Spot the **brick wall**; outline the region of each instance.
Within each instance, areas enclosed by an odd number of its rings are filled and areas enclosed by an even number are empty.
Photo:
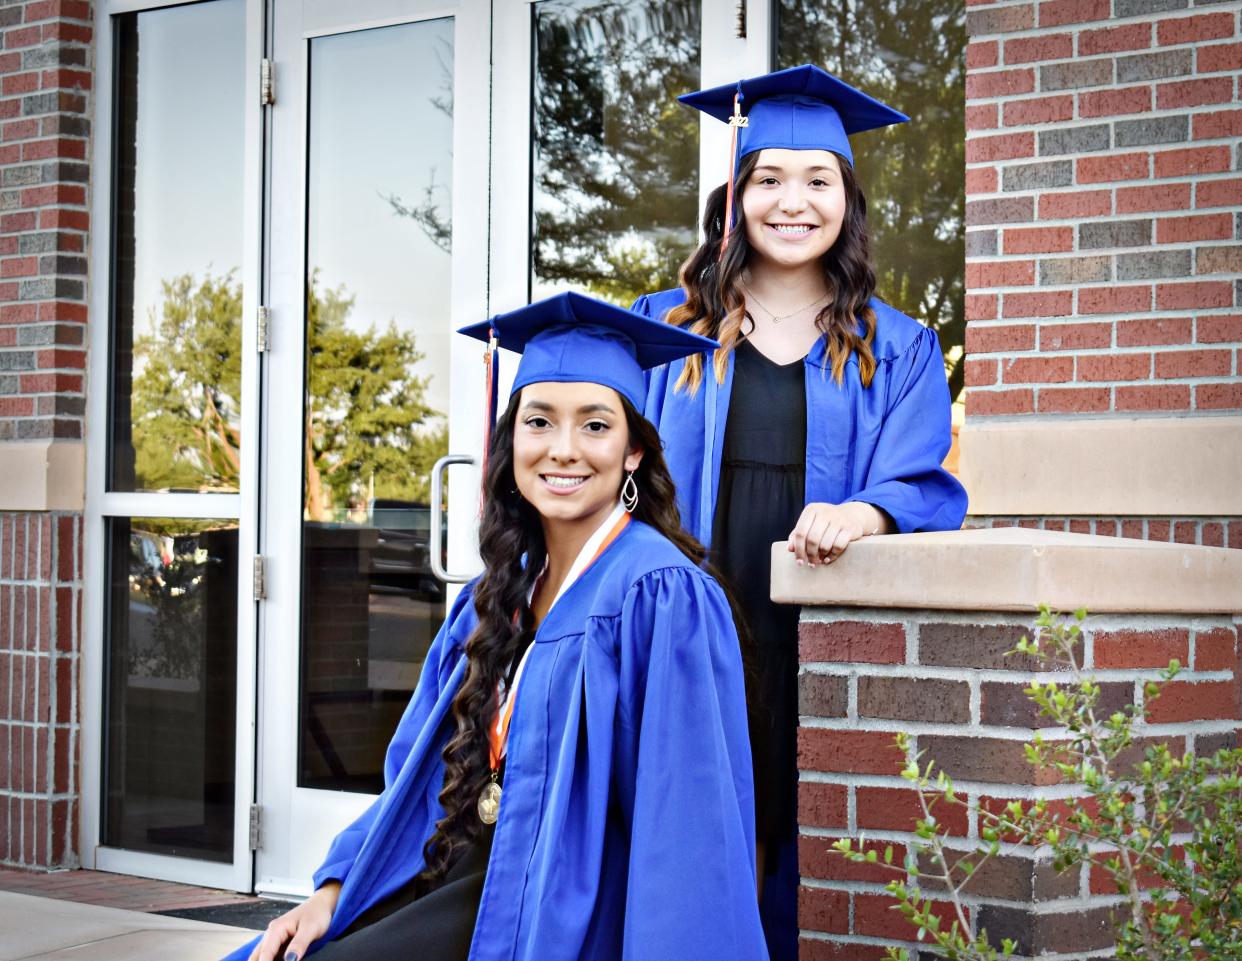
[[[1035,677],[1028,662],[1003,656],[1032,625],[1032,617],[1018,614],[805,608],[801,630],[799,766],[800,861],[803,880],[799,904],[803,961],[877,961],[885,946],[914,941],[913,932],[882,888],[893,876],[874,866],[849,864],[829,848],[841,836],[893,844],[896,861],[908,851],[918,800],[898,775],[903,761],[892,740],[900,729],[950,773],[971,803],[1000,804],[1010,799],[1064,796],[1062,788],[1038,784],[1022,748],[1041,721],[1021,691]],[[1152,709],[1160,732],[1188,750],[1211,751],[1235,740],[1238,625],[1227,617],[1107,615],[1087,619],[1086,665],[1101,680],[1104,700],[1110,704],[1141,703],[1143,681],[1176,656],[1187,669]],[[986,866],[968,888],[971,920],[995,938],[1015,937],[1022,955],[1111,956],[1110,900],[1100,881],[1078,869],[1061,877],[1029,849],[1013,849]],[[971,850],[979,843],[977,816],[942,806],[937,809],[956,846]]]
[[[5,442],[82,439],[85,402],[86,249],[88,225],[88,155],[93,59],[92,4],[79,0],[44,0],[0,6],[0,466],[5,458]],[[0,864],[58,868],[77,864],[77,689],[80,645],[81,514],[56,512],[0,513]]]
[[[1194,0],[1054,0],[996,3],[967,1],[967,259],[966,409],[969,423],[999,417],[1052,421],[1077,417],[1204,416],[1242,410],[1242,122],[1238,73],[1242,70],[1241,4]],[[1127,532],[1157,538],[1179,519],[1149,518]],[[1218,519],[1193,518],[1199,543],[1216,543]]]
[[[1214,411],[1242,409],[1238,361],[1242,335],[1242,172],[1242,111],[1236,103],[1242,61],[1238,3],[1214,4],[1191,10],[1186,0],[1052,0],[972,7],[968,13],[968,253],[967,412],[976,417],[995,415]]]
[[[1217,547],[1242,548],[1242,521],[1234,517],[1109,517],[990,516],[986,518],[968,518],[964,526],[968,528],[989,528],[1018,527],[1075,533],[1104,535],[1156,541]]]
[[[0,864],[36,867],[71,867],[77,864],[78,773],[79,729],[78,718],[81,582],[81,515],[50,513],[0,513]]]
[[[86,300],[87,163],[92,28],[90,3],[61,0],[0,7],[0,262],[0,440],[83,437]]]

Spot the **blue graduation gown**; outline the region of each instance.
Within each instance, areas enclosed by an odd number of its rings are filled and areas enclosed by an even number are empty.
[[[878,366],[870,387],[863,388],[855,356],[848,359],[842,385],[833,380],[822,337],[805,359],[807,422],[805,502],[841,503],[850,499],[870,503],[889,513],[900,532],[959,529],[965,516],[967,500],[963,486],[941,466],[951,444],[950,400],[938,339],[933,331],[877,299],[870,300],[877,327],[872,347]],[[730,352],[725,382],[718,385],[708,362],[703,382],[692,397],[687,390],[673,390],[686,362],[682,359],[649,372],[645,417],[657,426],[665,443],[665,457],[677,489],[683,523],[703,544],[710,545],[735,359]],[[632,309],[659,320],[686,300],[683,288],[641,296]]]
[[[756,901],[753,790],[742,667],[731,611],[720,587],[652,528],[633,521],[558,600],[537,630],[511,720],[503,798],[471,948],[471,961],[721,961],[767,961]],[[429,651],[419,683],[386,754],[384,791],[367,810],[335,839],[314,881],[342,880],[342,890],[327,938],[335,937],[366,909],[405,884],[423,868],[422,848],[441,816],[442,748],[452,728],[450,705],[465,672],[464,644],[476,625],[471,584],[462,591]],[[245,961],[255,941],[231,954],[226,961]]]

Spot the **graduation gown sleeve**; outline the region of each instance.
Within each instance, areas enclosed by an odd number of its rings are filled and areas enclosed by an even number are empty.
[[[615,775],[620,807],[630,838],[622,961],[767,959],[757,908],[752,775],[740,649],[729,606],[719,586],[700,570],[682,567],[659,570],[645,576],[629,591],[621,617],[620,674]]]
[[[951,444],[950,401],[940,347],[935,331],[921,326],[911,345],[895,357],[878,361],[884,368],[882,382],[886,394],[884,418],[866,464],[866,470],[848,499],[870,503],[888,512],[900,533],[957,529],[961,524],[968,506],[963,486],[941,466]]]

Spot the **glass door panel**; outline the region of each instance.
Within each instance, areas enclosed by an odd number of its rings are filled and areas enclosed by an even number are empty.
[[[488,3],[477,0],[324,0],[314,4],[277,4],[273,53],[280,91],[272,115],[270,174],[270,304],[273,324],[265,410],[263,540],[268,561],[268,598],[260,609],[258,798],[266,828],[256,860],[256,889],[281,894],[304,894],[331,840],[381,790],[384,752],[418,678],[428,647],[443,619],[452,588],[434,576],[432,561],[468,565],[478,500],[477,474],[458,467],[448,473],[448,536],[431,530],[431,470],[450,445],[476,453],[482,434],[479,353],[453,336],[455,328],[487,315]]]
[[[115,491],[185,491],[237,493],[241,469],[241,350],[244,175],[246,8],[244,0],[214,1],[126,14],[113,18],[115,52],[114,177],[116,204],[113,217],[112,402],[109,489]]]
[[[255,64],[261,51],[263,8],[257,0],[207,0],[181,5],[101,2],[97,62],[100,115],[93,163],[107,185],[93,199],[92,222],[106,226],[91,243],[98,269],[90,306],[107,324],[92,325],[91,381],[108,387],[88,395],[88,419],[107,428],[89,437],[85,569],[86,679],[82,695],[83,861],[104,870],[246,889],[252,876],[245,824],[253,788],[253,615],[248,564],[256,546],[253,517],[259,360],[245,319],[253,309],[259,281],[261,130]]]
[[[432,574],[430,552],[444,549],[429,533],[430,468],[447,450],[451,244],[453,20],[440,19],[311,38],[307,215],[306,370],[302,554],[302,621],[298,786],[375,793],[381,789],[384,749],[415,685],[428,646],[444,615],[445,585]]]
[[[102,842],[121,849],[231,863],[234,851],[238,525],[234,519],[111,518],[108,527],[109,564],[106,788]]]
[[[696,246],[699,151],[698,113],[676,104],[676,95],[699,88],[701,27],[700,0],[644,0],[634,3],[600,3],[595,0],[543,0],[533,5],[534,33],[532,144],[532,300],[570,288],[628,306],[642,293],[676,286],[678,267]]]

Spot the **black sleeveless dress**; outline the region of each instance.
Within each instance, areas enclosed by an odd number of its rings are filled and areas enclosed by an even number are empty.
[[[769,866],[779,844],[792,836],[794,830],[797,782],[796,747],[799,608],[770,601],[770,544],[787,538],[801,514],[805,500],[806,406],[804,359],[783,365],[771,361],[745,340],[735,350],[733,380],[713,529],[713,562],[731,584],[752,637],[752,686],[758,702],[751,718],[758,840],[767,843]]]

